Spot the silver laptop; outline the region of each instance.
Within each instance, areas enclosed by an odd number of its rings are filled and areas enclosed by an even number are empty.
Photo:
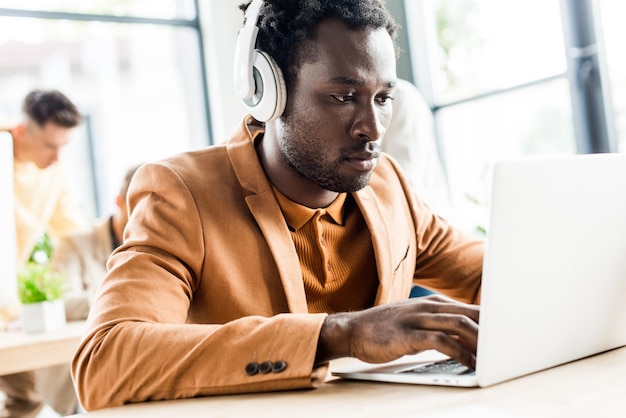
[[[626,345],[626,154],[596,154],[564,157],[536,157],[499,162],[494,166],[490,207],[490,223],[484,260],[476,371],[456,368],[452,373],[440,372],[433,362],[446,356],[432,350],[382,365],[362,363],[332,370],[334,375],[346,378],[404,383],[485,387],[612,349]]]

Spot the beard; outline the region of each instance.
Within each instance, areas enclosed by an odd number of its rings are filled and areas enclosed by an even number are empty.
[[[332,146],[333,141],[329,141],[326,137],[316,135],[323,123],[306,119],[295,121],[288,117],[283,119],[282,130],[279,141],[282,162],[299,176],[323,189],[339,193],[354,192],[360,190],[368,184],[373,171],[363,172],[353,172],[342,170],[348,156],[366,152],[380,154],[380,146],[377,142],[365,141],[359,142],[355,140],[352,146],[340,148]]]

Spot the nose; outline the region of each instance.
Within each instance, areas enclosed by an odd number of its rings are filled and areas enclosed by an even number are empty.
[[[360,108],[352,125],[351,134],[354,139],[365,141],[377,141],[383,137],[386,131],[390,118],[390,113],[373,100],[372,101],[364,105]]]

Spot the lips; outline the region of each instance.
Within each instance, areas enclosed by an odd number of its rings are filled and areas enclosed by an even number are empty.
[[[377,149],[373,151],[365,151],[357,153],[352,154],[347,157],[347,159],[358,159],[362,160],[375,159],[379,157],[381,152]]]
[[[372,152],[362,152],[350,155],[345,159],[354,169],[358,171],[367,172],[372,170],[376,167],[380,154],[379,150]]]

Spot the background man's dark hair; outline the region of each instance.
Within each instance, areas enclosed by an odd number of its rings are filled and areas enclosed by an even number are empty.
[[[22,110],[26,116],[40,126],[44,126],[46,123],[51,122],[59,126],[70,128],[77,126],[80,122],[82,118],[75,105],[63,94],[56,90],[32,90],[25,98],[22,106]]]
[[[301,64],[314,57],[311,49],[306,47],[305,41],[312,39],[314,30],[321,21],[334,18],[343,22],[353,29],[378,28],[385,28],[390,35],[398,52],[398,48],[395,42],[396,33],[398,26],[386,8],[382,0],[265,0],[260,12],[259,27],[256,48],[268,53],[276,62],[282,71],[284,76],[288,93],[292,91],[297,72]],[[249,3],[240,5],[241,10],[246,10]]]
[[[142,164],[138,164],[128,169],[125,174],[122,183],[120,187],[119,195],[123,197],[126,197],[128,192],[131,181],[136,171],[140,168]]]

